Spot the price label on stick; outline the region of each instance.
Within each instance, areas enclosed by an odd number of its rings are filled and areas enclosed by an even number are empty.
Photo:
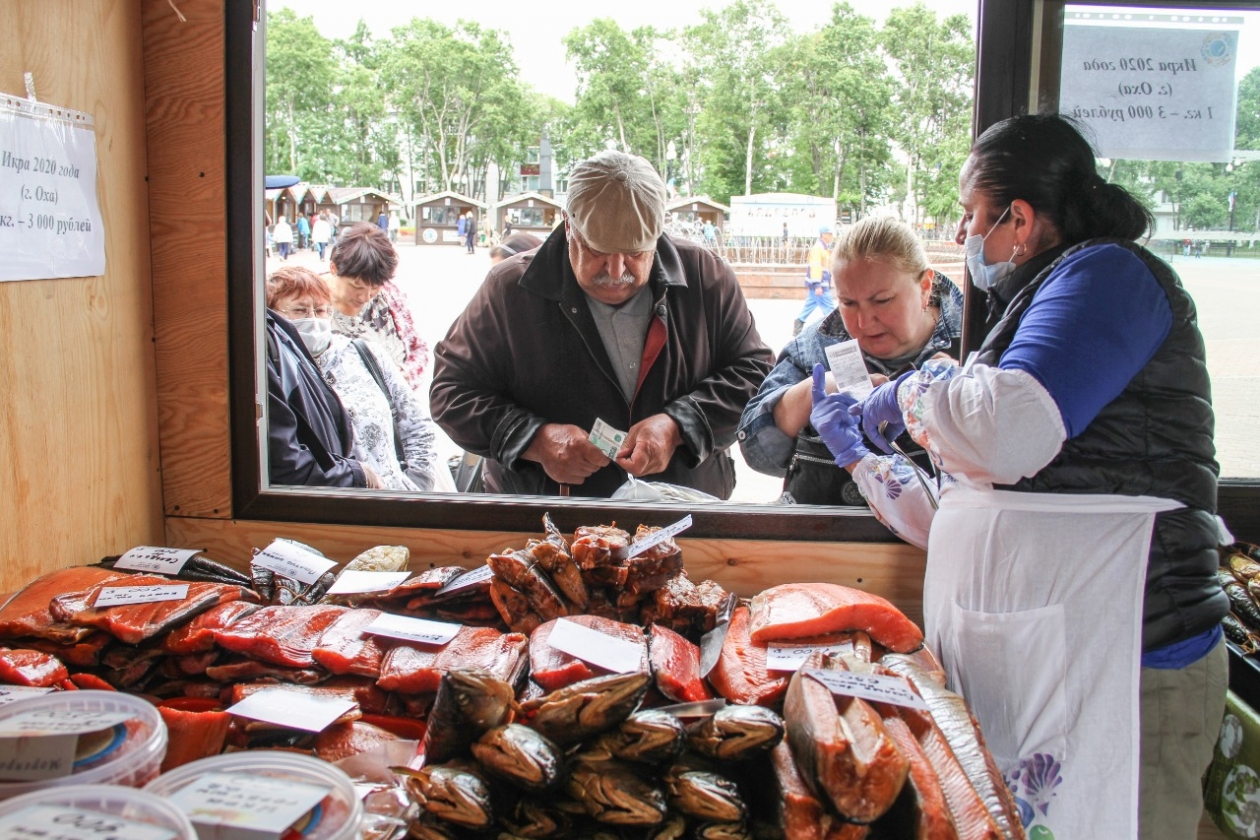
[[[252,563],[275,573],[309,584],[316,581],[337,563],[311,551],[286,540],[277,539],[265,549],[255,554]]]
[[[848,393],[860,400],[865,398],[874,389],[860,349],[856,340],[849,340],[828,346],[825,352],[837,389],[837,393]]]
[[[548,645],[594,665],[616,673],[630,673],[643,667],[641,646],[629,640],[609,635],[565,619],[559,619],[547,640]]]
[[[801,672],[802,676],[811,678],[821,683],[836,695],[860,698],[869,701],[887,703],[925,711],[929,710],[922,697],[913,690],[905,679],[892,675],[861,674],[856,672],[810,669]]]
[[[114,565],[115,569],[147,572],[172,576],[177,575],[192,557],[203,552],[199,549],[186,549],[146,546],[139,546],[123,554]]]
[[[370,624],[364,628],[364,632],[372,634],[437,646],[448,644],[459,632],[461,625],[383,613]]]
[[[628,433],[614,428],[598,417],[589,435],[589,440],[610,459],[615,459]]]
[[[627,557],[632,558],[664,542],[691,527],[693,523],[692,517],[690,514],[673,524],[652,533],[648,536],[631,544],[628,549]]]
[[[174,584],[169,585],[120,586],[101,588],[92,606],[99,609],[123,605],[182,600],[187,598],[189,584]]]
[[[346,570],[339,575],[327,594],[332,595],[346,595],[385,591],[391,589],[407,580],[411,573],[407,571],[393,572],[358,570]]]

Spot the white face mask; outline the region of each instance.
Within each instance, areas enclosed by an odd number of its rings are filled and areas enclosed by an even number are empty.
[[[966,238],[964,243],[965,259],[973,284],[982,291],[987,291],[1014,271],[1015,263],[1010,260],[993,264],[986,264],[984,254],[984,244],[987,238],[1009,213],[1010,207],[1008,207],[985,235],[974,234]]]
[[[308,351],[314,356],[318,356],[326,350],[331,342],[332,330],[332,319],[306,318],[290,321],[299,333]]]

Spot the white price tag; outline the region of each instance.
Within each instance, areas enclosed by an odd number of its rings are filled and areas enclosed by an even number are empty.
[[[100,812],[55,805],[34,804],[0,818],[0,840],[117,840],[122,837],[128,840],[172,840],[178,836],[175,831],[156,825],[136,822]]]
[[[898,676],[854,673],[855,672],[811,669],[801,672],[803,676],[813,678],[837,695],[861,698],[868,701],[886,703],[925,711],[929,710],[923,698],[914,691],[906,680]]]
[[[357,570],[346,570],[339,575],[327,594],[333,595],[346,594],[357,594],[389,590],[405,581],[411,575],[409,571],[392,572]]]
[[[182,600],[187,598],[189,584],[174,584],[170,585],[113,586],[100,589],[93,606],[99,609],[125,605]]]
[[[851,642],[832,644],[772,645],[767,646],[767,657],[766,664],[767,670],[782,671],[796,671],[804,665],[812,654],[819,652],[831,655],[835,655],[852,651],[853,647]]]
[[[201,553],[201,549],[182,549],[162,547],[141,546],[132,549],[123,554],[115,564],[114,569],[147,572],[173,576],[178,574],[186,563],[194,556]]]
[[[860,400],[865,398],[874,389],[857,340],[849,340],[828,346],[825,351],[829,366],[834,378],[838,393],[847,393]]]
[[[90,746],[100,747],[108,744],[114,737],[113,728],[129,719],[129,713],[38,710],[17,715],[0,722],[0,779],[11,781],[36,781],[69,776],[79,751],[80,736],[96,735]]]
[[[205,840],[276,840],[318,805],[330,792],[329,788],[319,785],[255,775],[242,775],[223,773],[207,773],[167,798],[171,803],[182,810],[198,828],[198,836]]]
[[[627,557],[632,558],[673,537],[691,527],[693,523],[692,517],[690,514],[673,524],[665,527],[640,540],[633,543],[628,548]]]
[[[365,633],[437,646],[444,645],[453,640],[460,630],[462,625],[383,613],[364,629]]]
[[[493,571],[489,565],[485,565],[462,574],[434,593],[435,596],[444,595],[480,584],[489,581],[493,578]]]
[[[287,541],[278,539],[254,556],[252,563],[275,573],[309,584],[316,581],[337,563]]]
[[[50,688],[27,686],[2,686],[0,689],[0,706],[4,706],[21,700],[42,695],[54,690]]]
[[[547,640],[548,645],[572,656],[615,673],[627,673],[639,670],[642,666],[642,647],[628,640],[609,635],[565,619],[559,619]]]
[[[601,419],[597,418],[589,435],[589,440],[610,459],[615,459],[626,437],[626,432],[614,428]]]
[[[256,692],[226,710],[230,714],[274,724],[287,728],[316,732],[320,732],[355,707],[353,700],[318,697],[300,692],[278,688]]]

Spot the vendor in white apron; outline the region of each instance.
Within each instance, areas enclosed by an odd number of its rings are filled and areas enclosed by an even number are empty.
[[[1097,176],[1094,152],[1071,124],[1056,115],[1029,115],[997,123],[977,140],[959,178],[963,218],[958,233],[974,285],[989,293],[992,330],[974,359],[963,367],[936,361],[878,388],[864,402],[816,389],[812,423],[889,528],[928,551],[923,610],[927,639],[980,721],[986,740],[1013,791],[1028,835],[1043,840],[1142,838],[1194,839],[1202,811],[1200,778],[1209,763],[1223,713],[1228,666],[1219,623],[1229,607],[1214,576],[1221,533],[1215,514],[1217,476],[1209,379],[1194,304],[1170,267],[1134,241],[1152,225],[1148,212],[1122,188]],[[941,483],[919,481],[905,461],[868,452],[861,431],[880,447],[905,427],[944,473]]]

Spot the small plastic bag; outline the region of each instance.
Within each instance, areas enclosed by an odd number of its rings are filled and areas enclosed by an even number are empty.
[[[723,501],[717,497],[695,489],[669,483],[638,480],[631,478],[612,494],[611,499],[626,501],[643,501],[681,503],[706,503]]]

